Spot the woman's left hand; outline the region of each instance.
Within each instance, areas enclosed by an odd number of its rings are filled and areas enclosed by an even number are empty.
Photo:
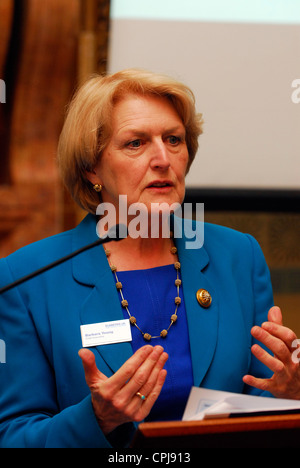
[[[264,364],[274,372],[273,376],[269,379],[262,379],[247,375],[243,378],[244,383],[270,393],[279,398],[296,399],[300,399],[300,368],[299,364],[300,358],[300,342],[292,330],[283,326],[282,321],[282,315],[279,307],[273,307],[269,310],[268,317],[268,321],[263,323],[261,327],[257,326],[253,327],[251,331],[252,336],[266,346],[273,355],[269,353],[257,344],[252,345],[252,353]]]

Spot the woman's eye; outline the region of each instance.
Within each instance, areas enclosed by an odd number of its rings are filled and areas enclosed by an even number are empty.
[[[139,148],[141,145],[142,144],[140,139],[135,139],[137,140],[134,140],[128,143],[127,146],[130,148]]]
[[[168,138],[169,142],[171,145],[175,145],[179,143],[180,143],[181,140],[180,137],[178,137],[173,135],[169,137]]]

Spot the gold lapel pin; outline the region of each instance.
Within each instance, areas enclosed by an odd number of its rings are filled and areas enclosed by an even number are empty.
[[[196,294],[196,297],[198,302],[202,307],[206,308],[210,307],[210,306],[212,302],[212,298],[210,294],[207,290],[203,289],[199,289]]]

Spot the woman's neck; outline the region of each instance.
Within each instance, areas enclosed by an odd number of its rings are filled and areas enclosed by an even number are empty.
[[[104,248],[110,252],[110,264],[116,266],[118,271],[123,271],[152,268],[174,263],[177,259],[171,252],[171,247],[174,246],[172,239],[168,238],[160,238],[156,239],[148,238],[140,238],[134,239],[128,236],[127,238],[117,242],[112,241]]]

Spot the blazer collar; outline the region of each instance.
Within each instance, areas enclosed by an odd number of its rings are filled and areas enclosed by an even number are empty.
[[[86,285],[94,286],[102,275],[106,273],[102,266],[108,262],[103,262],[106,256],[104,250],[101,246],[97,246],[86,251],[82,254],[77,255],[72,259],[73,275],[75,280]],[[72,250],[76,250],[94,242],[99,239],[96,230],[97,221],[95,216],[88,214],[82,221],[73,231],[72,244]]]

